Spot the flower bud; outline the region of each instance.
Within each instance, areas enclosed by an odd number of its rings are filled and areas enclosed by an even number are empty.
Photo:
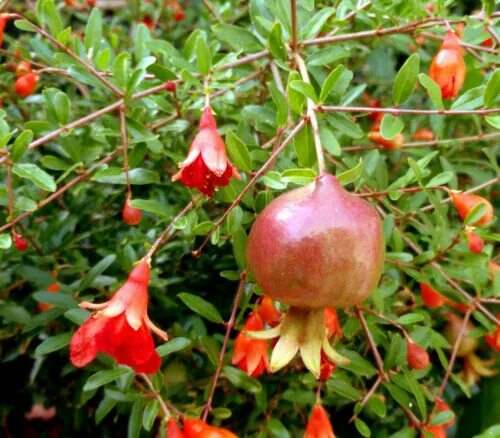
[[[411,369],[422,370],[427,368],[430,362],[428,353],[421,347],[417,344],[408,339],[407,344],[407,360],[408,364]]]

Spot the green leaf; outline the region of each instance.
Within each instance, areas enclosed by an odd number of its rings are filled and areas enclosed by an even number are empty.
[[[215,323],[219,323],[223,322],[222,317],[217,309],[209,302],[198,296],[188,293],[184,292],[176,295],[182,300],[184,304],[192,310],[208,320]]]
[[[54,0],[45,0],[42,7],[44,20],[47,24],[50,31],[53,36],[57,36],[64,29],[62,20],[58,10],[53,1]]]
[[[437,426],[442,425],[454,419],[455,418],[455,414],[451,411],[443,411],[436,413],[432,418],[429,423],[429,425],[433,426]]]
[[[93,8],[88,19],[85,31],[84,44],[87,51],[88,51],[92,48],[94,55],[98,52],[100,47],[102,35],[102,14],[100,8]]]
[[[424,394],[420,386],[415,378],[411,372],[404,370],[405,379],[409,386],[411,392],[415,397],[421,416],[424,420],[427,419],[427,410],[425,398]]]
[[[418,77],[420,84],[426,89],[428,94],[436,109],[442,110],[444,107],[442,100],[441,90],[438,84],[431,78],[427,75],[421,72]]]
[[[262,47],[257,38],[249,31],[241,27],[230,24],[219,24],[212,26],[212,29],[218,39],[226,43],[235,50],[241,50],[251,52],[262,50]]]
[[[233,249],[233,253],[237,264],[240,269],[244,269],[246,266],[246,250],[247,236],[245,230],[240,226],[237,231],[233,233],[232,239]]]
[[[316,172],[312,169],[288,169],[281,173],[281,177],[282,181],[289,183],[293,183],[301,185],[305,185],[313,181],[317,176]]]
[[[393,100],[396,105],[399,105],[408,99],[412,93],[416,83],[419,72],[420,60],[418,53],[413,53],[406,61],[398,72],[394,81],[392,92]]]
[[[288,117],[288,103],[285,97],[281,91],[277,87],[274,83],[270,82],[267,85],[271,93],[271,96],[277,108],[276,122],[279,127],[283,127],[286,126]]]
[[[141,417],[143,400],[139,399],[134,402],[132,406],[128,423],[127,434],[127,438],[139,438],[141,430],[142,424]]]
[[[334,133],[325,125],[320,125],[319,129],[320,133],[320,137],[322,146],[330,153],[335,156],[339,156],[342,154],[342,150],[338,141]]]
[[[29,163],[15,163],[12,168],[12,172],[16,175],[22,178],[28,179],[36,185],[42,189],[51,192],[55,192],[57,188],[56,184],[52,176],[47,173],[36,165]]]
[[[231,160],[237,168],[242,170],[246,172],[251,172],[252,168],[252,159],[246,145],[232,130],[228,130],[226,134],[226,145],[229,156]]]
[[[302,39],[310,39],[315,37],[321,30],[324,25],[331,16],[335,13],[335,9],[331,7],[324,7],[315,14],[315,15],[310,18],[308,22],[300,33]]]
[[[130,72],[131,60],[131,54],[123,52],[116,57],[112,67],[113,77],[115,83],[122,87],[126,86]]]
[[[32,32],[36,32],[31,23],[25,20],[16,20],[14,23],[15,27],[23,31]]]
[[[356,417],[354,421],[355,426],[359,433],[364,437],[369,437],[371,436],[371,432],[369,428],[365,422],[360,419]]]
[[[94,280],[106,270],[116,259],[116,255],[112,254],[104,258],[89,270],[87,274],[82,280],[79,286],[79,290],[84,290],[93,284]]]
[[[364,358],[358,353],[354,351],[343,348],[339,348],[337,352],[351,361],[348,365],[339,365],[340,368],[346,369],[356,374],[361,376],[368,377],[375,375],[377,372],[376,368],[372,364],[371,362]]]
[[[167,341],[166,343],[157,347],[156,350],[160,357],[163,357],[167,355],[184,349],[191,345],[191,341],[187,338],[183,337],[177,337]]]
[[[319,50],[310,55],[306,58],[306,62],[308,66],[318,66],[329,65],[334,62],[339,60],[350,56],[350,52],[346,48],[337,46],[332,46]]]
[[[495,103],[498,99],[500,95],[500,69],[496,69],[489,79],[486,85],[486,89],[484,95],[484,102],[487,107],[494,107]]]
[[[12,244],[12,240],[11,235],[6,233],[2,233],[1,235],[0,233],[0,249],[8,249],[10,248]]]
[[[101,401],[98,406],[95,413],[95,419],[96,425],[100,424],[102,421],[111,411],[116,405],[117,404],[117,400],[109,398],[110,397],[105,396]]]
[[[114,381],[120,377],[131,372],[129,368],[122,367],[117,369],[99,371],[90,376],[83,387],[83,391],[91,391],[100,387],[104,385]]]
[[[481,202],[473,207],[469,212],[464,220],[464,225],[472,225],[479,221],[484,215],[486,212],[487,206],[486,202]]]
[[[287,86],[288,94],[288,99],[290,107],[294,112],[298,114],[302,114],[304,105],[306,101],[305,96],[297,91],[291,87],[291,83],[301,79],[299,73],[295,71],[291,71],[289,75]]]
[[[205,76],[208,75],[212,66],[212,58],[210,50],[205,39],[202,35],[199,35],[197,39],[196,46],[196,57],[198,69],[201,74]]]
[[[426,185],[425,187],[434,187],[444,185],[451,181],[455,176],[455,174],[451,171],[445,171],[441,173],[440,173],[432,178]]]
[[[408,313],[396,319],[396,322],[402,325],[409,325],[414,324],[423,320],[424,320],[424,316],[420,314],[416,313]]]
[[[380,130],[381,136],[389,140],[393,138],[403,130],[404,126],[403,122],[402,122],[400,117],[397,117],[391,114],[384,114],[381,125]]]
[[[287,55],[286,48],[283,40],[281,23],[275,22],[270,32],[268,41],[269,43],[269,49],[273,57],[280,60],[285,60]]]
[[[64,92],[58,91],[54,97],[54,104],[57,121],[62,125],[64,125],[68,123],[70,117],[71,103],[69,98]]]
[[[157,400],[149,400],[146,404],[144,409],[142,421],[142,425],[146,431],[150,431],[159,412],[159,404]]]
[[[484,104],[484,95],[486,87],[485,86],[481,86],[470,89],[453,102],[450,110],[473,110],[482,107]]]
[[[126,177],[123,168],[113,167],[109,167],[98,171],[97,171],[91,179],[98,182],[112,184],[119,184],[126,185]],[[140,168],[134,168],[129,171],[130,184],[135,185],[143,185],[159,183],[160,179],[158,173],[148,169]]]
[[[224,374],[233,385],[246,391],[251,393],[256,394],[262,391],[262,387],[260,383],[255,379],[249,376],[244,372],[237,368],[226,366],[222,369]]]
[[[303,81],[304,80],[295,80],[290,83],[290,87],[296,91],[300,93],[311,100],[316,103],[317,101],[317,96],[315,91],[312,85]]]
[[[38,302],[66,309],[69,309],[78,307],[78,303],[75,299],[70,296],[63,293],[53,293],[43,291],[45,292],[37,292],[33,294],[33,298]]]
[[[28,129],[21,132],[14,142],[11,149],[11,157],[14,162],[18,161],[22,158],[33,138],[33,131]]]
[[[171,217],[172,214],[170,209],[164,204],[158,201],[154,200],[139,199],[135,199],[130,202],[130,204],[132,207],[164,217]]]
[[[151,40],[151,36],[149,28],[145,24],[141,23],[136,28],[135,38],[134,53],[136,62],[139,62],[150,55],[150,51],[147,43]]]
[[[321,91],[319,101],[324,102],[331,95],[335,100],[339,100],[345,93],[353,77],[353,73],[344,67],[343,65],[339,65],[328,75],[323,84]]]
[[[39,344],[35,350],[35,355],[40,356],[48,354],[59,350],[67,346],[70,342],[73,333],[62,333],[64,334],[57,335],[46,339],[40,344]]]
[[[346,185],[355,181],[361,176],[363,169],[363,161],[361,157],[357,165],[351,169],[348,170],[341,173],[337,176],[337,178],[341,185]]]

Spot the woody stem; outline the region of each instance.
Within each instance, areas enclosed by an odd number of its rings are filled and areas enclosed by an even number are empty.
[[[161,394],[155,389],[153,384],[149,377],[145,373],[140,374],[140,375],[147,385],[160,405],[161,408],[167,420],[171,417],[171,413],[165,402],[161,396]]]
[[[129,171],[128,146],[128,142],[126,122],[126,111],[125,106],[120,106],[120,130],[123,149],[124,169],[126,182],[127,200],[131,199],[132,194],[130,180]]]
[[[234,300],[230,318],[226,327],[226,331],[222,347],[219,356],[215,373],[212,379],[208,397],[201,417],[203,421],[206,421],[211,408],[217,383],[221,373],[224,358],[231,332],[234,327],[238,308],[244,289],[246,278],[246,269],[240,274],[240,282]]]

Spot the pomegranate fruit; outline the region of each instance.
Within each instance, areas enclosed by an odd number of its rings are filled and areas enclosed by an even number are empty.
[[[279,197],[268,205],[253,224],[248,240],[247,251],[248,266],[265,294],[283,303],[301,308],[318,309],[328,307],[344,307],[360,303],[374,290],[381,276],[384,258],[384,242],[381,224],[378,214],[367,202],[346,192],[334,176],[325,174],[306,186],[295,189]]]
[[[299,350],[306,367],[318,378],[320,374],[322,351],[333,363],[346,364],[347,360],[334,351],[329,343],[325,323],[325,307],[335,308],[350,306],[362,302],[375,288],[381,276],[384,258],[384,242],[380,218],[377,213],[369,204],[345,191],[334,176],[325,173],[311,183],[282,195],[269,204],[255,221],[250,232],[247,245],[247,260],[249,269],[265,295],[290,306],[282,324],[266,332],[253,332],[253,336],[266,338],[279,337],[271,357],[270,367],[273,372],[287,365]]]

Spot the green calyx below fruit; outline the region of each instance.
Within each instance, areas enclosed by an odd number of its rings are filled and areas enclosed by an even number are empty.
[[[324,309],[303,309],[291,306],[288,310],[281,324],[274,328],[266,331],[245,331],[246,335],[259,339],[270,339],[279,337],[271,356],[270,364],[271,372],[276,372],[290,363],[299,352],[305,366],[315,377],[319,378],[321,367],[321,352],[325,353],[329,360],[338,365],[349,365],[349,360],[335,351],[328,340],[324,317]]]

